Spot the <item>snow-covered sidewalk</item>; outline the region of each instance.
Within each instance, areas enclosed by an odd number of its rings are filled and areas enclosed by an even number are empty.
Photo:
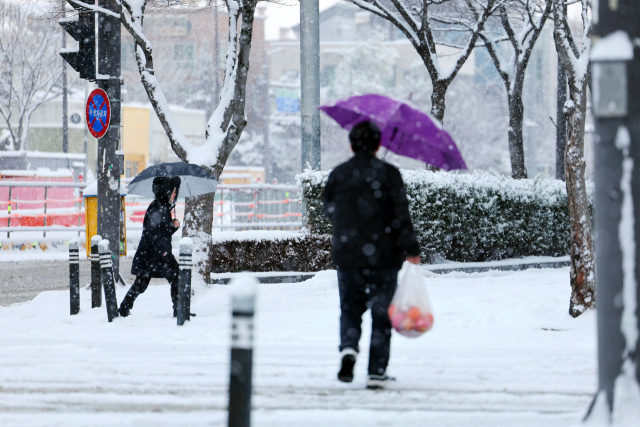
[[[573,320],[567,313],[569,296],[568,268],[509,272],[453,273],[427,279],[436,317],[434,329],[416,340],[394,335],[389,372],[398,379],[387,391],[364,391],[370,317],[366,315],[361,357],[356,368],[356,378],[352,384],[340,384],[335,377],[338,365],[338,296],[335,272],[323,272],[303,283],[261,284],[257,300],[253,411],[253,426],[492,426],[568,426],[580,421],[596,388],[596,328],[594,311]],[[31,302],[0,309],[0,426],[224,426],[226,417],[230,329],[229,286],[216,286],[198,293],[191,304],[198,317],[178,328],[170,311],[169,285],[152,286],[138,299],[130,317],[107,324],[105,308],[90,309],[90,292],[81,290],[82,312],[70,317],[68,291],[43,292]],[[118,287],[118,301],[124,297],[124,291]]]

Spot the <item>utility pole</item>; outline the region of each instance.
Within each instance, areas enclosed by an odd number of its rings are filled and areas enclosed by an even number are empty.
[[[63,153],[68,153],[68,100],[67,96],[68,92],[67,83],[67,63],[63,59],[62,68],[62,83],[63,87],[62,106],[62,149]],[[66,49],[66,32],[64,28],[62,28],[62,41],[61,46],[63,50]],[[62,19],[66,19],[66,0],[61,0],[62,15]],[[68,158],[66,163],[69,163]]]
[[[309,166],[313,169],[319,170],[321,166],[320,123],[320,113],[319,109],[320,103],[320,33],[319,10],[319,0],[301,0],[300,5],[300,56],[301,64],[300,68],[301,82],[301,126],[302,139],[301,144],[302,152],[301,165],[303,170]]]
[[[567,79],[566,72],[559,59],[558,60],[557,87],[557,106],[556,129],[556,179],[565,181],[565,164],[564,160],[566,145],[567,132],[566,121],[566,117],[564,114],[564,105],[566,101],[567,91]]]
[[[116,150],[120,149],[121,133],[121,24],[117,18],[98,13],[97,23],[98,27],[97,36],[98,43],[96,80],[99,88],[104,90],[109,97],[111,108],[111,116],[109,128],[104,136],[98,140],[98,229],[98,234],[108,241],[112,257],[113,271],[115,280],[119,279],[120,229],[120,170],[122,165],[116,155]],[[116,12],[113,3],[108,0],[98,0],[98,6]]]
[[[640,213],[640,81],[638,73],[640,69],[640,50],[635,42],[640,35],[639,27],[640,5],[636,0],[600,1],[597,9],[593,10],[594,34],[594,46],[591,57],[592,63],[593,111],[596,120],[595,168],[596,188],[595,208],[596,242],[598,353],[598,392],[586,418],[600,425],[608,423],[623,426],[640,425],[640,323],[638,317],[640,302],[640,252],[639,237]]]

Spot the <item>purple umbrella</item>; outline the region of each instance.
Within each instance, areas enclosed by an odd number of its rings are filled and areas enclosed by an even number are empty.
[[[340,100],[333,104],[321,106],[320,109],[330,116],[342,127],[349,130],[362,121],[370,120],[376,123],[381,130],[381,145],[389,150],[401,155],[420,160],[445,170],[466,169],[466,165],[454,141],[435,118],[406,104],[381,95],[369,94]]]

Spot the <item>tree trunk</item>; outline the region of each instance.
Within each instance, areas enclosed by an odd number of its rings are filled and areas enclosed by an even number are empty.
[[[567,122],[568,134],[565,155],[565,172],[571,233],[570,234],[570,277],[572,292],[569,312],[572,317],[577,317],[589,308],[595,307],[595,262],[591,215],[590,215],[585,182],[584,140],[586,107],[586,95],[587,79],[577,84],[570,76],[570,98],[574,105],[566,111],[569,116]]]
[[[193,258],[194,268],[202,277],[205,283],[210,283],[210,279],[211,267],[208,258],[208,250],[211,239],[211,235],[213,222],[214,204],[214,192],[200,196],[186,198],[183,231],[183,237],[191,237],[194,242],[194,247]]]
[[[523,120],[524,108],[521,93],[522,91],[509,95],[509,124],[508,137],[510,157],[512,169],[512,178],[517,179],[527,179],[527,171],[525,165],[525,160],[523,142]]]
[[[431,113],[442,125],[445,111],[445,101],[446,91],[448,87],[448,83],[441,81],[433,81],[433,90],[431,98],[432,104],[431,109]]]

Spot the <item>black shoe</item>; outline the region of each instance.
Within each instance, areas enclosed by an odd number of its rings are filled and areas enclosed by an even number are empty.
[[[341,367],[338,373],[338,377],[339,381],[349,383],[353,381],[354,376],[353,372],[356,361],[357,352],[351,348],[346,348],[341,351],[342,358]]]
[[[389,382],[390,381],[395,381],[395,378],[388,376],[386,373],[381,375],[375,375],[369,374],[367,378],[367,383],[366,388],[370,390],[377,390],[384,389]]]
[[[122,307],[121,306],[118,310],[118,312],[121,317],[125,317],[129,316],[130,312],[130,310],[125,309]]]

